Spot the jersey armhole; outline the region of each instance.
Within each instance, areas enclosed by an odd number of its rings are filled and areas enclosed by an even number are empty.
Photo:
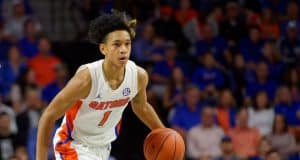
[[[82,100],[91,99],[95,97],[97,89],[96,82],[96,78],[97,78],[96,74],[92,68],[91,68],[92,66],[88,64],[87,64],[80,66],[76,72],[76,73],[82,70],[87,69],[88,69],[89,73],[90,73],[91,81],[91,86],[88,96],[83,99],[80,100]]]

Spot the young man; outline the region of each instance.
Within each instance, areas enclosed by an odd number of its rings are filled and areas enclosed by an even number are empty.
[[[50,140],[50,135],[56,119],[65,114],[61,127],[57,129],[53,142],[54,146],[56,159],[89,160],[107,160],[110,152],[110,143],[116,139],[118,134],[119,123],[123,112],[130,100],[134,112],[151,130],[164,127],[152,107],[147,101],[146,91],[146,87],[148,83],[148,76],[146,72],[129,60],[132,40],[135,34],[134,29],[136,21],[128,19],[127,14],[114,11],[112,14],[103,15],[92,21],[88,34],[90,41],[98,45],[101,53],[105,56],[104,60],[101,60],[81,66],[74,76],[49,105],[44,112],[39,123],[37,143],[37,160],[46,160],[48,147]]]

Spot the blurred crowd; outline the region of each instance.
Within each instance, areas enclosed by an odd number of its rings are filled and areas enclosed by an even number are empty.
[[[127,11],[130,15],[138,20],[137,36],[132,44],[132,59],[139,65],[147,69],[151,79],[148,90],[148,98],[165,124],[177,130],[184,138],[186,142],[186,158],[193,160],[207,159],[230,160],[248,159],[263,160],[300,160],[300,46],[300,1],[286,0],[240,0],[236,1],[218,0],[149,0],[145,1],[135,0],[116,1],[108,0],[85,0],[81,1],[71,0],[71,13],[78,35],[74,41],[85,40],[88,21],[114,8]],[[69,69],[64,60],[53,53],[52,46],[53,42],[46,35],[42,24],[38,21],[29,0],[0,0],[0,127],[0,159],[34,160],[34,155],[38,121],[44,108],[64,86],[69,78]],[[48,157],[51,159],[52,151]]]

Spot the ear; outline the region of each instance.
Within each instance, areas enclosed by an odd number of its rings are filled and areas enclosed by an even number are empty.
[[[105,56],[106,55],[105,50],[105,44],[104,43],[100,43],[99,46],[99,51]]]

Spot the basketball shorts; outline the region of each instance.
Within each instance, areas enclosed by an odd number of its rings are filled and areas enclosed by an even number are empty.
[[[108,160],[109,158],[110,153],[111,149],[111,144],[109,144],[99,147],[94,147],[88,146],[78,142],[74,141],[69,141],[68,145],[60,144],[55,144],[54,148],[55,152],[55,159],[58,160]]]

